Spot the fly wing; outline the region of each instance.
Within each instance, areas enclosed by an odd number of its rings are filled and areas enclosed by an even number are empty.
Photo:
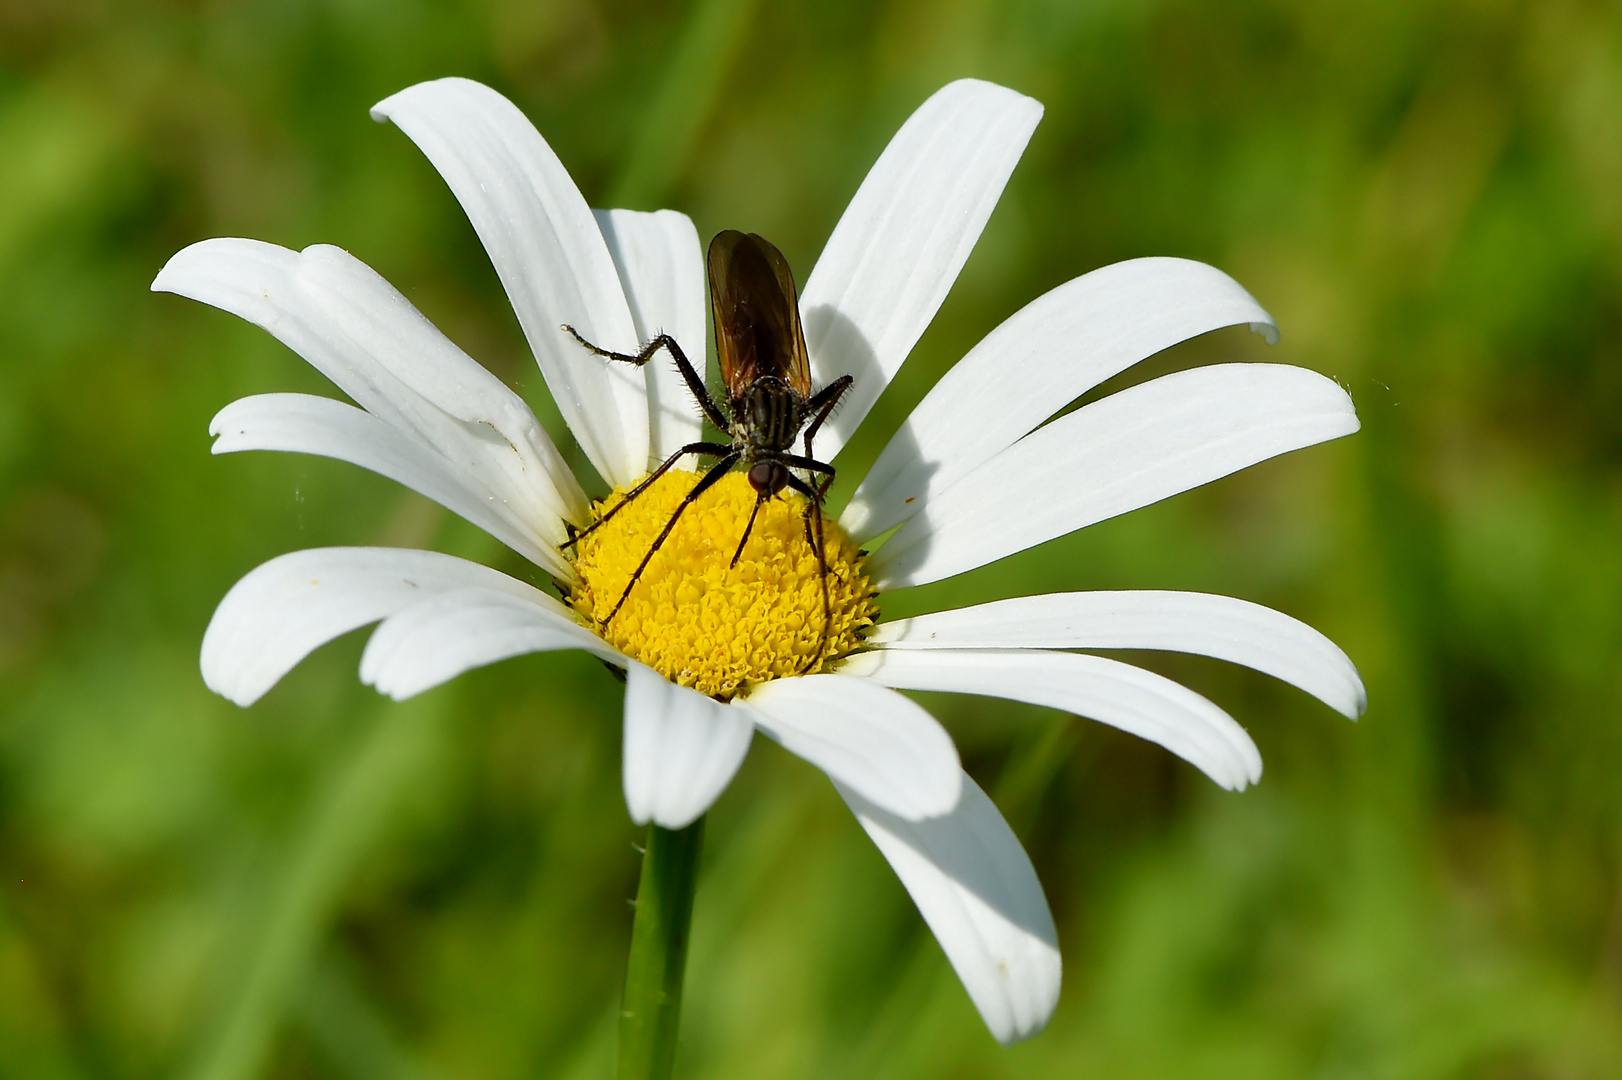
[[[784,380],[802,400],[810,396],[810,369],[800,321],[794,280],[787,261],[773,245],[757,235],[728,230],[715,235],[708,250],[708,267],[718,360],[729,398],[737,400],[756,379],[769,376]]]
[[[766,258],[776,282],[780,304],[774,311],[774,335],[780,346],[777,358],[781,369],[774,373],[785,379],[802,401],[811,396],[811,381],[808,354],[800,319],[796,286],[789,263],[776,247],[757,234],[750,234],[750,238]]]

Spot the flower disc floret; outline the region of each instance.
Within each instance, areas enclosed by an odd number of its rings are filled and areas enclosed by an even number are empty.
[[[832,520],[823,519],[831,618],[824,642],[823,578],[815,550],[806,538],[804,498],[786,491],[762,505],[736,566],[730,565],[757,499],[743,472],[730,473],[687,508],[611,620],[607,619],[653,542],[699,478],[694,472],[672,470],[580,542],[574,564],[578,581],[569,598],[575,609],[613,646],[678,683],[724,700],[751,685],[796,674],[810,674],[857,648],[877,613],[861,553]],[[596,504],[600,519],[625,498],[623,488]]]

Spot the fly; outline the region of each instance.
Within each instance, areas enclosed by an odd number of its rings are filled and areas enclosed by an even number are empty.
[[[813,456],[812,440],[854,381],[847,373],[814,393],[794,282],[788,262],[772,244],[756,234],[727,230],[715,236],[708,249],[707,266],[717,351],[726,401],[716,402],[677,342],[662,332],[633,355],[605,350],[585,340],[571,325],[561,328],[598,356],[641,367],[663,347],[670,353],[703,414],[730,442],[693,442],[676,451],[593,525],[573,535],[563,546],[572,546],[613,517],[684,457],[703,456],[715,459],[663,526],[602,625],[610,623],[686,509],[735,466],[744,469],[757,500],[729,565],[736,567],[762,504],[787,488],[805,497],[804,535],[818,557],[824,619],[820,644],[802,671],[819,661],[830,637],[831,606],[821,507],[837,470]],[[794,453],[795,441],[803,436],[803,453]]]

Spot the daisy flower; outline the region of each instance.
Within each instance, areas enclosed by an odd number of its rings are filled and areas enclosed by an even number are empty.
[[[1272,318],[1233,279],[1196,261],[1150,257],[1108,266],[1061,285],[1011,316],[956,364],[918,405],[826,531],[826,579],[793,495],[766,503],[735,566],[730,561],[755,496],[742,473],[729,474],[686,513],[611,620],[605,617],[697,474],[675,469],[578,544],[572,539],[680,447],[703,438],[692,395],[672,363],[613,364],[583,349],[561,326],[604,348],[627,353],[666,331],[703,365],[706,289],[698,235],[679,212],[592,211],[545,140],[509,100],[474,81],[447,79],[411,86],[372,109],[416,142],[451,187],[488,251],[554,399],[582,451],[614,493],[594,505],[525,402],[444,336],[377,273],[335,246],[291,250],[247,239],[208,239],[176,254],[152,283],[260,324],[327,376],[356,404],[301,394],[259,394],[227,405],[212,422],[213,451],[292,450],[343,459],[397,480],[483,528],[552,577],[558,597],[488,567],[427,550],[332,548],[287,553],[250,572],[224,597],[203,639],[201,668],[210,688],[246,707],[321,643],[374,622],[359,674],[384,694],[404,699],[478,666],[528,652],[580,648],[625,671],[623,783],[631,818],[677,830],[699,819],[735,775],[757,729],[826,773],[910,893],[993,1035],[1007,1043],[1039,1032],[1057,1003],[1061,967],[1053,920],[1028,856],[992,802],[963,770],[948,733],[902,690],[956,691],[1065,709],[1158,743],[1235,791],[1260,778],[1261,757],[1242,726],[1204,697],[1145,669],[1072,649],[1167,649],[1221,658],[1280,677],[1355,719],[1366,701],[1355,667],[1331,641],[1293,618],[1236,598],[1172,591],[1049,593],[883,623],[875,603],[887,592],[946,578],[1270,458],[1359,428],[1350,397],[1328,377],[1280,364],[1217,364],[1155,378],[1051,419],[1086,390],[1173,343],[1238,323],[1276,340]],[[799,305],[816,386],[852,375],[852,391],[816,437],[816,457],[832,462],[903,362],[949,291],[1042,114],[1040,104],[1006,88],[968,79],[943,87],[908,119],[868,174],[805,283]],[[824,636],[823,581],[834,613]]]

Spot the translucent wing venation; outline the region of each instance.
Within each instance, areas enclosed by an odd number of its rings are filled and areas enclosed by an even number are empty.
[[[786,260],[772,244],[758,235],[729,230],[716,234],[708,252],[708,269],[720,372],[730,398],[737,401],[758,378],[769,377],[781,379],[803,400],[810,396],[810,367],[800,320],[793,274]]]

